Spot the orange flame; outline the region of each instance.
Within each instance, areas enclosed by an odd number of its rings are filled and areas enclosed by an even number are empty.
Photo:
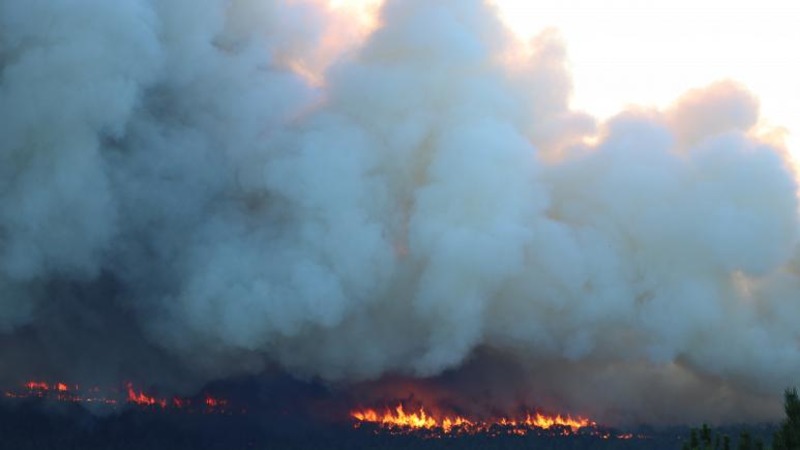
[[[401,433],[411,433],[418,431],[440,432],[446,435],[453,434],[503,433],[507,434],[524,435],[536,430],[547,430],[556,428],[567,434],[575,433],[584,428],[595,427],[596,423],[586,418],[557,415],[552,416],[539,413],[532,414],[528,413],[524,417],[516,418],[503,417],[489,420],[470,419],[459,415],[440,415],[432,414],[421,407],[415,411],[407,412],[402,403],[394,408],[381,411],[368,408],[351,411],[351,417],[356,420],[355,427],[367,423],[374,424],[389,431]]]
[[[403,404],[396,406],[393,411],[387,411],[383,414],[379,414],[376,410],[369,409],[362,411],[355,411],[350,414],[357,420],[363,422],[379,423],[387,426],[404,427],[415,429],[424,428],[435,428],[442,425],[437,420],[427,414],[423,407],[419,411],[408,414],[404,411]]]
[[[167,408],[184,410],[188,413],[231,413],[230,404],[227,399],[212,396],[206,393],[202,401],[194,402],[192,398],[174,397],[170,399],[151,396],[142,391],[137,391],[131,382],[126,383],[123,390],[115,389],[105,389],[95,386],[82,389],[78,384],[71,385],[63,382],[50,383],[41,381],[32,380],[24,383],[22,389],[6,390],[0,390],[0,397],[15,399],[37,398],[62,402],[103,404],[115,407],[120,404],[126,403],[141,406],[156,406],[162,408]],[[241,413],[245,413],[245,409],[240,409]]]
[[[523,420],[517,421],[513,420],[501,419],[500,424],[515,427],[520,427],[520,426],[543,429],[547,430],[553,427],[559,427],[570,428],[574,433],[583,428],[595,426],[596,424],[588,419],[582,418],[573,418],[569,416],[555,415],[557,416],[548,416],[538,413],[531,415],[529,412]]]
[[[128,401],[136,404],[143,405],[152,406],[157,405],[163,408],[165,408],[167,404],[166,400],[162,399],[158,399],[147,395],[142,392],[137,393],[133,388],[132,384],[130,382],[125,386],[127,387]]]

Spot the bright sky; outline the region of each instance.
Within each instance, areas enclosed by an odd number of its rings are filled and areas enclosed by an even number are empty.
[[[491,0],[497,3],[510,27],[526,40],[547,28],[558,28],[566,41],[575,87],[573,106],[605,119],[630,104],[666,106],[689,89],[703,86],[722,79],[733,79],[745,84],[761,101],[762,118],[768,126],[784,126],[790,131],[789,146],[796,155],[800,155],[800,0]],[[327,0],[333,5],[348,5],[363,13],[379,4],[382,0]]]
[[[761,99],[762,115],[768,124],[787,126],[794,135],[790,139],[790,148],[800,155],[800,74],[800,1],[790,0],[496,0],[510,26],[520,35],[529,37],[548,27],[559,28],[567,44],[575,85],[574,106],[602,117],[611,115],[630,103],[664,106],[690,88],[703,86],[720,79],[731,78],[742,82]]]

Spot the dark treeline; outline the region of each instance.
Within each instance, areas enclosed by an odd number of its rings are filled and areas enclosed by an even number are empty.
[[[773,445],[773,450],[800,450],[800,401],[798,397],[797,389],[786,390],[784,407],[786,416],[779,429],[775,434]]]
[[[190,414],[158,409],[132,409],[103,416],[93,414],[77,404],[49,404],[38,400],[12,404],[0,400],[0,450],[257,450],[356,450],[360,449],[389,450],[434,450],[457,449],[472,450],[673,450],[679,446],[680,436],[685,433],[686,428],[663,431],[646,430],[647,439],[608,439],[587,435],[559,436],[496,436],[480,435],[438,439],[429,439],[412,435],[392,436],[364,426],[354,430],[349,423],[331,424],[293,415],[253,412],[242,415],[220,415]]]
[[[800,450],[800,400],[796,389],[789,389],[785,391],[784,400],[785,417],[776,431],[770,431],[770,427],[755,428],[751,427],[736,429],[732,428],[722,429],[713,429],[705,424],[699,428],[691,429],[688,439],[683,443],[682,450]]]
[[[788,390],[785,397],[786,418],[778,425],[726,427],[714,429],[706,426],[691,430],[685,427],[665,429],[639,429],[639,439],[605,439],[589,435],[557,436],[491,436],[483,435],[438,439],[425,439],[418,436],[396,436],[378,433],[368,427],[354,429],[348,424],[332,424],[306,417],[272,411],[251,411],[247,414],[235,415],[188,414],[157,409],[131,409],[106,415],[97,415],[76,404],[52,404],[36,400],[13,403],[0,401],[0,450],[136,450],[140,449],[155,450],[302,450],[355,450],[359,449],[392,450],[436,450],[440,449],[523,450],[673,450],[681,448],[691,450],[800,450],[800,403],[796,390]]]

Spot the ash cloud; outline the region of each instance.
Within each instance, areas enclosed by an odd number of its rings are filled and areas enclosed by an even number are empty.
[[[381,8],[377,27],[361,41],[351,33],[337,42],[342,20],[320,2],[144,0],[33,0],[0,3],[0,338],[4,381],[16,380],[35,371],[86,379],[114,379],[122,374],[180,389],[217,378],[279,369],[342,386],[390,377],[469,380],[453,383],[497,408],[517,401],[591,414],[612,421],[674,422],[693,418],[727,420],[772,418],[780,414],[777,396],[800,372],[797,236],[797,181],[787,149],[758,136],[758,101],[743,87],[728,80],[689,92],[666,110],[628,110],[604,123],[568,107],[571,87],[565,48],[557,34],[548,30],[530,43],[520,43],[502,26],[493,8],[477,0],[388,0]]]

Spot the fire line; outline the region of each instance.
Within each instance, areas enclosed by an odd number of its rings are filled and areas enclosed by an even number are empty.
[[[190,412],[201,412],[205,414],[228,413],[232,412],[227,399],[215,397],[207,393],[197,398],[180,397],[176,396],[169,399],[148,394],[141,390],[137,390],[131,382],[125,383],[123,390],[94,387],[83,389],[78,385],[72,385],[62,382],[50,383],[38,380],[32,380],[25,383],[18,389],[2,391],[2,396],[9,399],[37,399],[86,404],[102,404],[114,407],[121,405],[131,405],[143,408],[150,408],[180,410]]]
[[[362,408],[351,411],[351,416],[355,421],[354,426],[358,428],[365,424],[372,424],[380,430],[393,434],[412,434],[420,432],[443,435],[507,434],[520,436],[545,431],[563,435],[575,434],[583,430],[596,428],[597,424],[589,419],[564,415],[547,415],[537,412],[529,412],[517,418],[503,417],[492,419],[473,419],[453,414],[434,414],[422,407],[408,410],[401,403],[393,408],[376,409],[370,408]]]

